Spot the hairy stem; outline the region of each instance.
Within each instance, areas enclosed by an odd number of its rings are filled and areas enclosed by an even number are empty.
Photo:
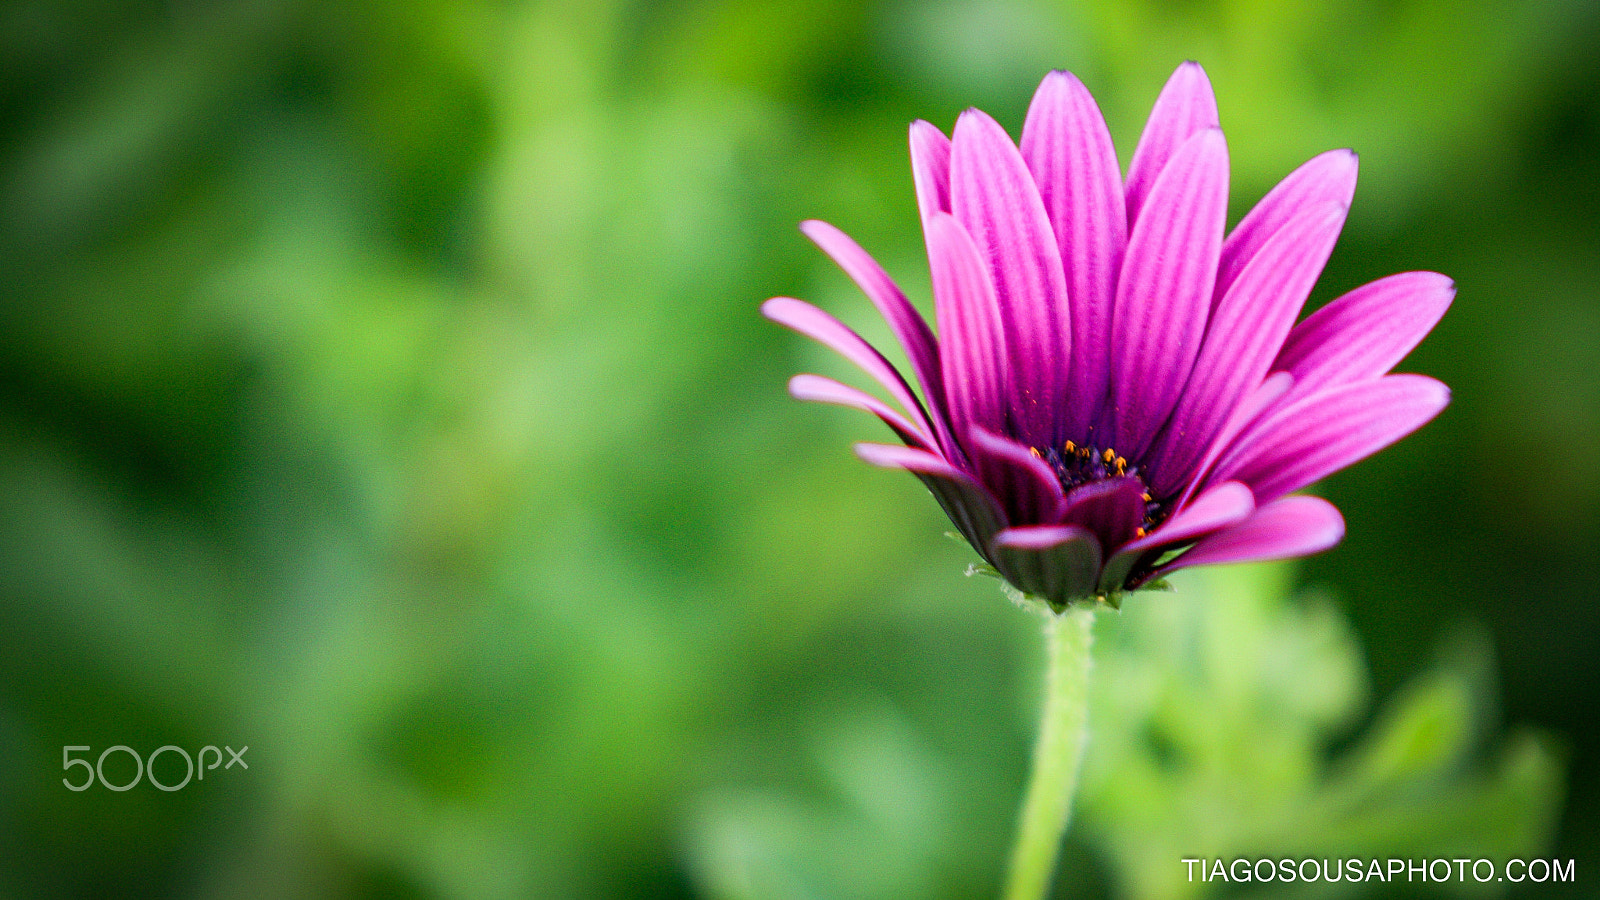
[[[1073,606],[1061,614],[1049,616],[1046,631],[1048,653],[1044,709],[1034,753],[1032,775],[1023,801],[1004,900],[1042,900],[1048,893],[1059,847],[1067,826],[1087,735],[1088,683],[1094,609]]]

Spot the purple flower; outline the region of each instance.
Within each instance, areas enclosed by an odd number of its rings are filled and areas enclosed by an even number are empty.
[[[1341,230],[1356,181],[1357,157],[1345,149],[1320,154],[1286,177],[1224,238],[1229,170],[1213,93],[1200,65],[1180,65],[1157,100],[1124,179],[1099,108],[1079,80],[1065,71],[1048,74],[1031,103],[1018,148],[995,121],[975,108],[960,115],[951,139],[925,121],[911,125],[911,167],[929,256],[937,337],[881,267],[843,232],[816,220],[801,228],[852,277],[885,317],[905,351],[922,398],[880,353],[826,312],[796,299],[776,297],[762,306],[765,316],[831,347],[870,375],[900,407],[830,379],[803,373],[789,382],[792,395],[875,413],[904,444],[858,444],[857,453],[870,464],[912,472],[926,484],[972,547],[1012,585],[1055,606],[1096,597],[1109,599],[1183,566],[1300,556],[1330,548],[1343,537],[1344,520],[1331,503],[1290,493],[1379,450],[1423,425],[1447,405],[1449,389],[1430,377],[1385,374],[1429,332],[1453,299],[1453,282],[1434,272],[1403,272],[1360,287],[1294,323]]]

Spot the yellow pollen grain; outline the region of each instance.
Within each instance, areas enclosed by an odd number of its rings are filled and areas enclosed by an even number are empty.
[[[1147,535],[1146,529],[1142,527],[1138,527],[1135,531],[1135,535],[1137,538],[1141,538]]]
[[[1112,450],[1108,449],[1104,451],[1102,456],[1104,463],[1110,464],[1115,458],[1115,454]]]
[[[1144,492],[1141,496],[1142,500],[1147,503],[1151,502],[1153,499],[1152,495],[1148,492]]]
[[[1069,440],[1064,443],[1064,453],[1067,455],[1073,455],[1076,451],[1076,446],[1074,442]]]
[[[1039,449],[1035,447],[1030,447],[1029,450],[1031,455],[1038,459],[1042,459],[1043,455]]]

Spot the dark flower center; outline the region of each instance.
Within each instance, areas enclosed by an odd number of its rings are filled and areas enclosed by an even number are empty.
[[[1030,448],[1033,454],[1048,464],[1058,477],[1063,493],[1069,495],[1079,487],[1096,482],[1116,478],[1136,478],[1142,487],[1146,484],[1137,465],[1130,462],[1111,448],[1098,448],[1067,441],[1059,448]],[[1141,493],[1144,504],[1143,526],[1137,529],[1136,536],[1140,537],[1166,519],[1169,513],[1165,501],[1154,498],[1147,488]]]

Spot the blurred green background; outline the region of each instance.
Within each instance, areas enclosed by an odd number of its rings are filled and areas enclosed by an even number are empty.
[[[1200,59],[1214,80],[1232,153],[1234,218],[1304,158],[1345,145],[1364,154],[1355,208],[1313,304],[1392,271],[1427,267],[1458,279],[1456,306],[1404,367],[1452,385],[1453,406],[1420,434],[1321,486],[1350,522],[1343,546],[1298,566],[1206,572],[1100,618],[1094,737],[1058,897],[1323,896],[1297,887],[1186,883],[1185,855],[1576,858],[1577,883],[1513,891],[1522,896],[1595,896],[1600,855],[1600,56],[1600,7],[1581,0],[1117,2],[369,2],[8,2],[0,13],[0,897],[968,898],[994,895],[1027,762],[1037,698],[1038,623],[978,577],[920,485],[856,463],[847,444],[886,436],[864,416],[791,402],[782,385],[793,371],[845,372],[827,353],[760,319],[756,306],[774,293],[810,298],[881,341],[887,332],[849,282],[794,230],[808,216],[844,227],[920,299],[927,281],[906,156],[906,124],[980,106],[1016,132],[1033,89],[1048,68],[1071,68],[1096,92],[1125,161],[1159,86],[1181,60]],[[127,746],[144,755],[166,745],[247,747],[246,762],[171,791],[63,787],[62,748]],[[1341,885],[1327,894],[1455,896],[1463,886]],[[126,783],[135,764],[121,751],[104,759],[105,780]],[[153,770],[169,785],[184,772],[170,751]]]

